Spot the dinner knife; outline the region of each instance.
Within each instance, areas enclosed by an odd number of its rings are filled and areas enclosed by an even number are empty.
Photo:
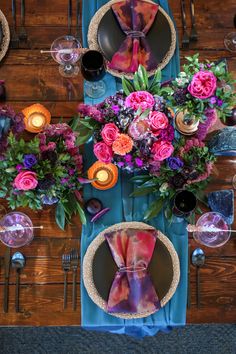
[[[4,313],[6,313],[8,312],[8,308],[9,292],[9,282],[10,264],[10,249],[11,248],[7,247],[5,253],[4,261],[5,273],[4,278],[5,276],[4,289],[4,302],[3,307]]]
[[[72,19],[72,0],[68,0],[68,35],[71,35],[71,31]]]
[[[190,6],[191,18],[192,26],[190,36],[190,40],[195,41],[199,40],[198,39],[198,36],[196,28],[195,15],[195,11],[194,0],[191,0],[190,2]]]

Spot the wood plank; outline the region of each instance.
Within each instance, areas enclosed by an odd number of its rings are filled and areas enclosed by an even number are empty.
[[[77,297],[77,311],[72,311],[72,286],[68,285],[68,308],[63,311],[63,284],[54,284],[48,285],[22,285],[20,291],[20,314],[15,314],[15,286],[10,286],[9,295],[9,311],[7,314],[3,313],[2,307],[3,301],[3,286],[0,284],[0,326],[30,326],[53,326],[80,325],[80,295],[78,290]]]

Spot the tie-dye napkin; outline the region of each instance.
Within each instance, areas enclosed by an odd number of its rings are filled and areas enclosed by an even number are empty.
[[[157,232],[153,230],[122,229],[120,230],[106,233],[105,237],[108,243],[115,262],[119,268],[116,274],[110,290],[107,309],[111,313],[152,313],[160,308],[160,303],[149,274],[148,275],[147,269],[151,259],[156,242]]]
[[[126,35],[126,38],[118,50],[113,56],[108,68],[130,73],[137,71],[139,64],[143,65],[148,71],[155,69],[158,63],[155,57],[152,53],[146,37],[146,35],[152,26],[158,11],[158,4],[150,3],[140,0],[128,0],[118,2],[112,5],[112,9],[117,20],[121,28]]]

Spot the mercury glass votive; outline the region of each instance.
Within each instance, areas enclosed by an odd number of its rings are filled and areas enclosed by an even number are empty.
[[[43,130],[46,125],[50,124],[51,119],[51,115],[50,113],[43,105],[39,104],[34,104],[30,106],[25,108],[22,112],[24,115],[24,117],[25,129],[30,132],[34,133],[38,133]]]
[[[89,168],[88,173],[88,178],[94,180],[92,179],[96,179],[91,183],[93,187],[94,187],[101,190],[105,190],[114,187],[117,182],[118,178],[118,169],[115,165],[110,163],[108,164],[103,163],[99,161],[97,161]]]

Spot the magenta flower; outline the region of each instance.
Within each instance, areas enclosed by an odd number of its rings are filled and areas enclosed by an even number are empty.
[[[135,157],[135,162],[137,166],[138,167],[142,167],[143,165],[143,160],[138,157],[136,159]]]
[[[200,99],[206,99],[210,97],[215,94],[216,88],[216,84],[217,80],[215,76],[212,72],[208,71],[200,71],[195,74],[194,74],[191,82],[188,87],[188,90],[192,96],[193,96]]]

